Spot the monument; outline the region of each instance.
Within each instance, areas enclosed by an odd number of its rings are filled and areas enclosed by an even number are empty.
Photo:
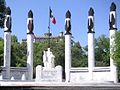
[[[62,82],[62,67],[59,65],[55,67],[54,63],[54,59],[55,57],[51,51],[50,52],[50,48],[49,47],[47,51],[44,51],[43,58],[44,67],[41,66],[43,65],[38,65],[36,68],[36,82]]]
[[[80,84],[81,82],[94,83],[92,82],[97,83],[97,82],[101,83],[111,82],[116,83],[118,82],[117,77],[117,70],[113,58],[110,56],[110,66],[106,67],[95,67],[95,63],[94,36],[95,33],[94,28],[94,12],[93,8],[90,8],[88,12],[88,67],[77,67],[75,68],[71,67],[71,59],[72,61],[71,52],[71,39],[72,35],[71,30],[71,14],[69,10],[66,12],[65,19],[65,63],[65,82],[63,81],[62,76],[62,67],[59,65],[55,66],[54,60],[55,62],[55,57],[49,47],[47,50],[48,51],[42,51],[44,52],[43,57],[43,62],[44,66],[40,65],[39,64],[36,68],[36,77],[34,82],[33,77],[33,40],[34,35],[33,31],[34,27],[33,22],[33,13],[31,9],[28,13],[28,17],[27,24],[28,25],[27,32],[27,67],[22,67],[18,68],[14,67],[10,67],[11,41],[11,11],[9,7],[6,10],[4,26],[4,65],[2,73],[0,74],[0,78],[2,81],[6,80],[13,81],[17,81],[26,80],[27,82],[24,83],[30,83],[27,81],[29,81],[33,83],[39,83],[41,84],[42,82],[49,83],[53,82],[56,83],[56,82],[64,84],[65,83],[76,83],[76,82]],[[113,47],[115,43],[114,41],[114,37],[112,37],[115,33],[117,29],[116,20],[116,5],[113,3],[112,2],[110,9],[109,17],[109,21],[110,43],[110,55],[112,54],[112,47]]]

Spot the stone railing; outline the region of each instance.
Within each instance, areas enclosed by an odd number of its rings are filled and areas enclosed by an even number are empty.
[[[27,80],[28,78],[27,79],[27,74],[28,70],[27,67],[11,67],[10,70],[10,80]],[[6,68],[4,67],[1,68],[2,70],[0,74],[0,79],[2,80],[7,79],[5,78],[7,74],[6,73]]]
[[[92,74],[93,72],[92,76],[92,80],[90,80],[89,68],[85,67],[83,68],[71,68],[70,73],[71,80],[69,81],[74,82],[89,81],[104,81],[102,82],[107,81],[112,81],[111,78],[111,71],[110,67],[94,67],[93,70]]]

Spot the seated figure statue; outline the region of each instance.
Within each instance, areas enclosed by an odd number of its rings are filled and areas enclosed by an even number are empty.
[[[47,68],[54,68],[54,60],[55,56],[53,54],[50,50],[50,48],[48,48],[48,51],[44,51],[43,59],[44,67]]]

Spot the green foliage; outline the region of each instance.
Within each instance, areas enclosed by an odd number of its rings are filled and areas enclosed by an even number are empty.
[[[6,3],[5,0],[0,0],[0,13],[3,13],[4,12],[6,7]]]
[[[26,65],[27,55],[26,57],[27,53],[27,46],[26,48],[27,44],[25,42],[19,43],[17,37],[16,36],[12,36],[11,39],[11,66],[16,67],[21,67],[22,65],[22,67],[26,66]]]
[[[96,63],[95,61],[96,66],[109,66],[110,65],[110,61],[109,57],[110,59],[109,54],[109,38],[104,35],[102,35],[96,39],[95,40],[95,57]]]
[[[34,43],[34,51],[33,55],[35,56],[33,56],[34,64],[33,62],[34,66],[35,67],[40,64],[41,65],[43,65],[43,61],[42,63],[43,57],[43,51],[47,49],[48,42],[47,44],[47,42],[43,42],[41,43],[38,42]]]
[[[65,45],[64,41],[59,41],[61,42],[52,42],[51,45],[52,46],[51,49],[52,50],[54,55],[55,55],[55,65],[59,65],[63,66],[64,69],[65,65]]]
[[[3,40],[0,36],[0,66],[3,66],[3,51],[4,53],[3,48]]]
[[[77,42],[73,44],[75,45],[72,46],[72,67],[87,67],[88,66],[87,57],[84,51],[80,45],[80,44],[81,43]]]

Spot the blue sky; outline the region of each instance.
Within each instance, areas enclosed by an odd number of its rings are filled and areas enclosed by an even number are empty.
[[[27,26],[27,17],[28,11],[31,9],[33,11],[34,17],[34,32],[36,36],[44,36],[44,32],[48,32],[49,6],[51,6],[51,8],[55,17],[57,22],[56,25],[51,24],[51,31],[53,35],[54,36],[58,36],[60,31],[65,31],[64,27],[65,21],[65,14],[67,10],[70,10],[72,16],[71,17],[72,30],[71,31],[75,41],[79,41],[82,46],[88,45],[87,44],[87,23],[88,11],[91,6],[94,10],[95,14],[94,13],[95,23],[95,36],[96,38],[103,34],[109,36],[109,9],[112,2],[113,2],[116,4],[117,8],[117,27],[120,31],[120,0],[6,0],[6,3],[8,7],[9,5],[12,11],[12,35],[16,35],[20,41],[24,38],[26,38]],[[0,34],[1,37],[3,37],[3,29]]]

